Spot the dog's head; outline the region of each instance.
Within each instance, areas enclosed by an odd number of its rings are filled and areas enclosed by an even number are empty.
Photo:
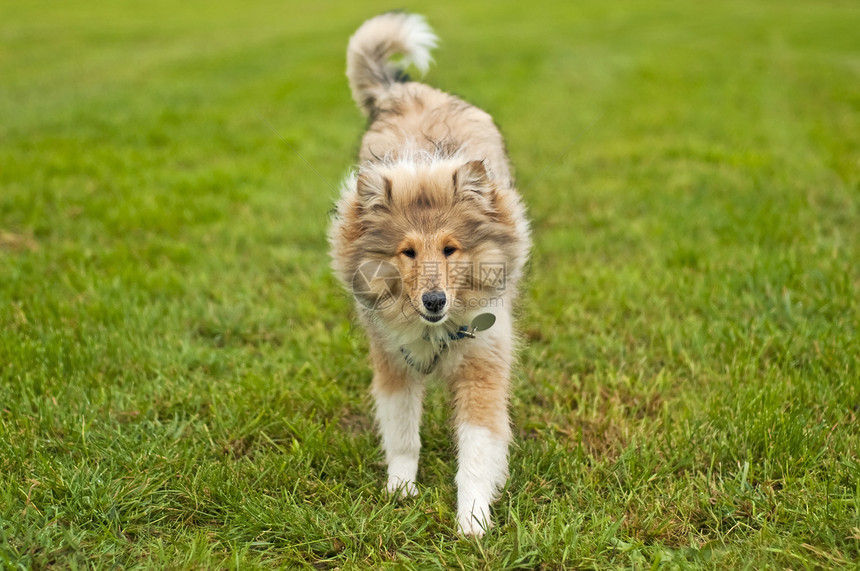
[[[519,236],[515,218],[516,196],[512,193],[501,192],[481,161],[448,160],[427,163],[404,162],[384,165],[369,164],[360,169],[348,184],[354,184],[354,192],[346,192],[341,201],[331,238],[336,269],[351,286],[360,304],[373,311],[378,319],[392,327],[415,325],[453,329],[467,323],[470,317],[502,302],[511,265],[520,264],[522,243],[527,238]]]

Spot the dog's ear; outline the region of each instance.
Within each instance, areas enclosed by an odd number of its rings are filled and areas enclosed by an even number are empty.
[[[483,161],[475,160],[466,163],[457,169],[453,175],[455,201],[468,201],[486,215],[493,218],[497,218],[497,194],[495,185],[489,176]]]
[[[464,164],[455,171],[453,175],[453,183],[455,195],[459,197],[463,197],[468,193],[476,193],[479,195],[483,195],[491,189],[491,185],[487,171],[482,160],[474,160]]]
[[[365,210],[373,210],[381,208],[388,208],[392,201],[392,185],[391,180],[375,170],[366,170],[359,173],[356,183],[356,188],[361,208]]]

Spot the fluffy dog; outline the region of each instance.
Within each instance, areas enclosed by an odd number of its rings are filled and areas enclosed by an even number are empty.
[[[390,12],[366,21],[350,39],[347,52],[347,75],[354,100],[370,120],[362,140],[357,171],[345,179],[329,233],[333,269],[341,281],[355,294],[359,318],[368,333],[374,372],[371,390],[388,471],[387,489],[394,494],[415,495],[420,444],[419,430],[426,379],[435,377],[446,381],[453,395],[452,415],[458,451],[457,504],[458,530],[465,535],[481,535],[491,526],[490,505],[507,479],[507,452],[511,436],[507,406],[514,343],[512,309],[530,246],[530,232],[523,205],[515,189],[502,137],[489,114],[451,95],[407,78],[402,69],[411,62],[423,73],[428,68],[437,39],[421,16]],[[398,66],[388,60],[397,53],[404,56]]]

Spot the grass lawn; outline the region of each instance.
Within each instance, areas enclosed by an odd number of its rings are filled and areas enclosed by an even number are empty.
[[[64,3],[37,0],[0,5],[0,568],[544,568],[839,568],[860,566],[860,57],[860,5],[850,0],[677,2],[628,0],[533,4],[529,2],[350,3],[99,1]],[[458,539],[454,527],[454,458],[443,388],[431,391],[425,416],[419,498],[400,503],[383,494],[384,466],[371,420],[367,342],[351,318],[351,300],[329,273],[325,230],[339,180],[354,159],[364,122],[350,99],[344,73],[346,40],[364,19],[394,6],[425,13],[443,41],[427,81],[486,108],[502,127],[534,226],[535,244],[520,320],[524,341],[511,408],[516,434],[509,481],[494,511],[498,526],[482,540]]]

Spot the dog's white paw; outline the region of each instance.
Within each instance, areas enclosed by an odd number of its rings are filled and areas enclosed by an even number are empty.
[[[386,487],[388,494],[397,495],[402,498],[411,497],[415,496],[419,493],[415,482],[411,480],[405,480],[394,476],[390,476]]]
[[[493,525],[489,517],[487,508],[487,512],[480,510],[476,512],[463,512],[458,514],[458,532],[462,535],[469,537],[482,537]]]
[[[401,497],[408,497],[417,495],[418,491],[415,483],[418,467],[418,453],[417,450],[412,454],[405,454],[395,455],[390,458],[388,464],[388,478],[386,488],[390,494],[397,494]]]

